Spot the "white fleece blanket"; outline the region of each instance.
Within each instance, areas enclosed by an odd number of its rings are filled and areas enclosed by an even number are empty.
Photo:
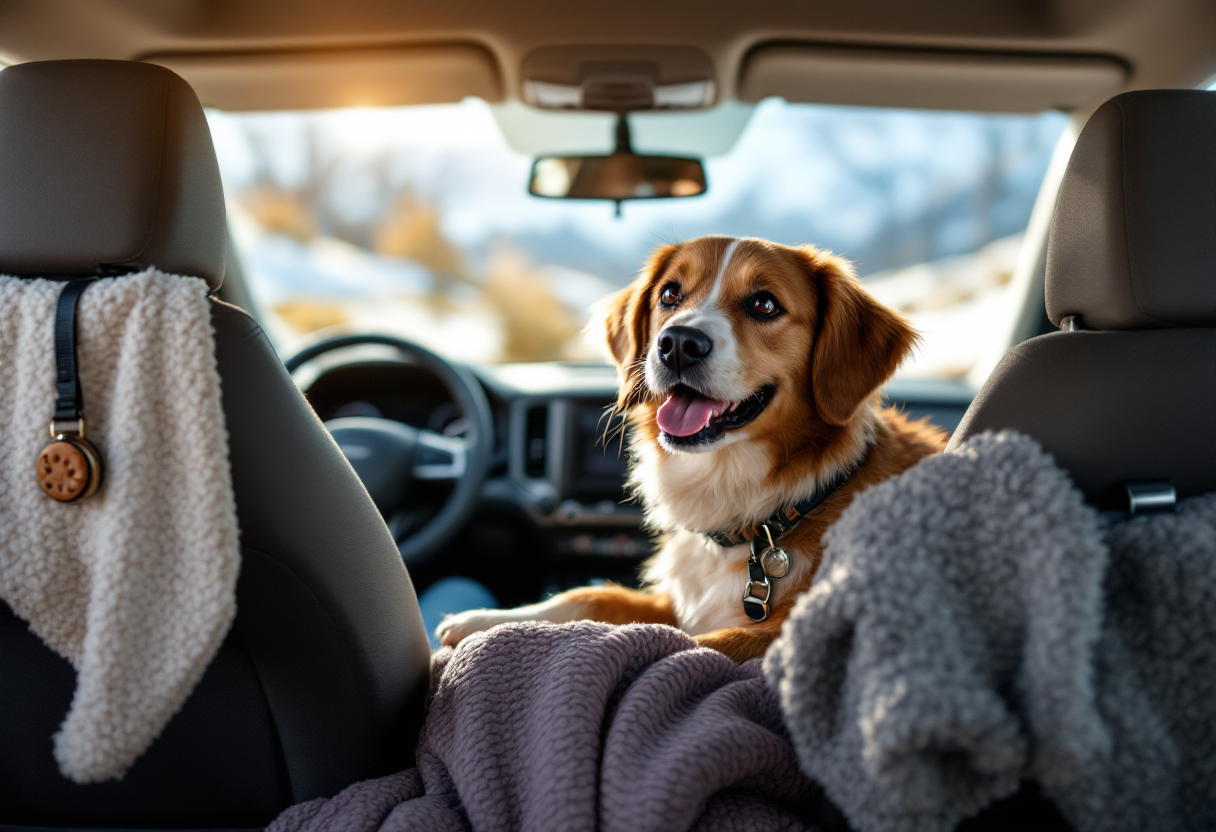
[[[63,775],[82,784],[119,777],[145,751],[184,702],[225,637],[235,613],[235,585],[239,567],[238,530],[206,287],[202,280],[150,271],[96,282],[81,296],[78,317],[78,354],[88,436],[104,456],[105,479],[99,493],[80,504],[61,504],[40,493],[33,462],[49,438],[47,429],[54,401],[53,317],[62,282],[0,277],[0,541],[0,597],[52,648],[75,666],[78,681],[71,707],[54,741],[54,753]]]

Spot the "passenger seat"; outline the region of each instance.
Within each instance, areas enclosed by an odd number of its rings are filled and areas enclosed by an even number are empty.
[[[981,390],[949,443],[952,449],[985,430],[1015,429],[1034,437],[1069,471],[1089,502],[1103,509],[1127,508],[1126,483],[1171,483],[1179,499],[1216,490],[1216,93],[1181,90],[1131,92],[1111,99],[1094,114],[1080,135],[1064,175],[1049,239],[1046,272],[1046,307],[1051,320],[1064,331],[1028,340],[1010,349]]]

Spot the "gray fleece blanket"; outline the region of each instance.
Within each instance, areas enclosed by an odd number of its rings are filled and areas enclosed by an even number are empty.
[[[1022,435],[984,434],[860,495],[826,535],[827,551],[814,586],[801,600],[765,661],[766,676],[778,694],[802,764],[857,828],[866,832],[943,832],[994,800],[1013,792],[1023,778],[1036,778],[1077,830],[1216,830],[1216,494],[1181,501],[1177,512],[1113,522],[1086,506],[1066,475],[1036,443]]]
[[[334,797],[293,806],[270,826],[271,832],[516,830],[670,832],[677,830],[805,830],[810,826],[791,809],[803,810],[818,791],[800,771],[775,698],[766,686],[758,659],[741,666],[720,654],[697,646],[688,635],[669,627],[636,625],[621,627],[585,622],[566,625],[517,624],[501,626],[436,654],[428,718],[418,748],[418,768],[356,785]]]

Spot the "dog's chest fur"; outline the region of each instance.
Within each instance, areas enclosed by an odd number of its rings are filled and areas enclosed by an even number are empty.
[[[648,522],[656,529],[671,530],[657,554],[646,563],[642,577],[648,589],[671,596],[680,628],[693,635],[753,625],[744,612],[742,602],[747,576],[748,546],[724,548],[708,540],[701,532],[738,528],[751,523],[806,495],[790,495],[770,485],[771,460],[766,448],[739,435],[738,440],[709,454],[671,454],[644,441],[635,445],[637,460],[630,482],[645,504]],[[820,552],[805,552],[791,545],[791,571],[784,577],[774,581],[770,609],[777,607],[786,597],[808,586]],[[872,418],[867,412],[851,428],[850,444],[863,448],[873,434]],[[833,467],[803,485],[807,494],[837,473]]]
[[[655,591],[669,595],[672,599],[679,627],[693,636],[723,629],[745,627],[754,624],[745,615],[742,603],[747,576],[748,545],[724,549],[695,532],[679,531],[668,537],[659,552],[646,564],[643,576],[645,583]],[[772,581],[774,587],[769,609],[781,603],[791,593],[795,593],[808,584],[812,561],[801,552],[791,548],[791,570],[784,578]]]

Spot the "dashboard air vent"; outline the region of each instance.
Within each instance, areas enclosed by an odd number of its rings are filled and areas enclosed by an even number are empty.
[[[548,405],[540,405],[529,408],[526,412],[524,446],[524,473],[528,478],[544,478],[546,474],[548,419]]]

